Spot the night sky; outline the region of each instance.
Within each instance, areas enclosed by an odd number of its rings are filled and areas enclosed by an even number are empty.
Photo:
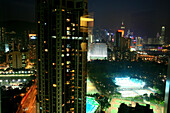
[[[170,31],[170,0],[88,0],[89,2],[89,12],[93,12],[94,13],[95,23],[95,27],[107,29],[113,29],[115,30],[119,28],[121,24],[121,21],[124,21],[126,28],[132,30],[136,36],[145,36],[152,37],[156,36],[156,32],[160,32],[162,24],[163,25],[165,25],[167,29],[166,28],[166,33],[169,38],[170,38],[170,34],[168,34],[168,31]],[[0,21],[13,20],[31,21],[34,22],[35,20],[35,0],[0,0]]]

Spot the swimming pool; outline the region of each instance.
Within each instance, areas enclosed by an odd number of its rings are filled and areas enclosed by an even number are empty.
[[[86,97],[86,113],[94,113],[97,109],[99,105],[99,103],[95,101],[95,98],[93,97]]]

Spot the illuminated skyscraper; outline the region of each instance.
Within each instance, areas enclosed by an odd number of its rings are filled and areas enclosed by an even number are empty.
[[[125,30],[124,22],[122,20],[121,29],[121,30]]]
[[[164,44],[165,42],[165,26],[162,26],[160,38],[159,36],[159,44]]]
[[[37,73],[38,79],[38,83],[37,112],[44,113],[86,113],[86,96],[85,98],[86,90],[86,81],[87,75],[86,70],[87,54],[88,30],[87,25],[88,21],[87,10],[87,4],[88,4],[87,0],[36,0],[37,12],[38,34],[37,39],[38,43],[37,48],[38,52],[37,53],[38,63],[37,61],[38,68]]]

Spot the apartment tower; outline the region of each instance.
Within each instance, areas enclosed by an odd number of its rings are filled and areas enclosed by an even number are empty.
[[[87,23],[85,23],[88,12],[87,9],[87,4],[88,4],[87,0],[36,0],[36,6],[37,28],[37,62],[37,82],[38,80],[37,87],[38,85],[37,93],[38,91],[37,100],[37,112],[44,113],[86,113],[86,96],[85,98],[86,90],[87,68],[86,69],[87,56],[87,52],[88,32]]]

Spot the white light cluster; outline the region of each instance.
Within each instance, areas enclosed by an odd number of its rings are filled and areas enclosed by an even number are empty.
[[[124,77],[126,78],[115,78],[114,83],[115,81],[115,84],[123,88],[127,88],[136,87],[142,87],[142,88],[146,85],[144,84],[146,83],[141,80],[135,79],[128,77]]]

